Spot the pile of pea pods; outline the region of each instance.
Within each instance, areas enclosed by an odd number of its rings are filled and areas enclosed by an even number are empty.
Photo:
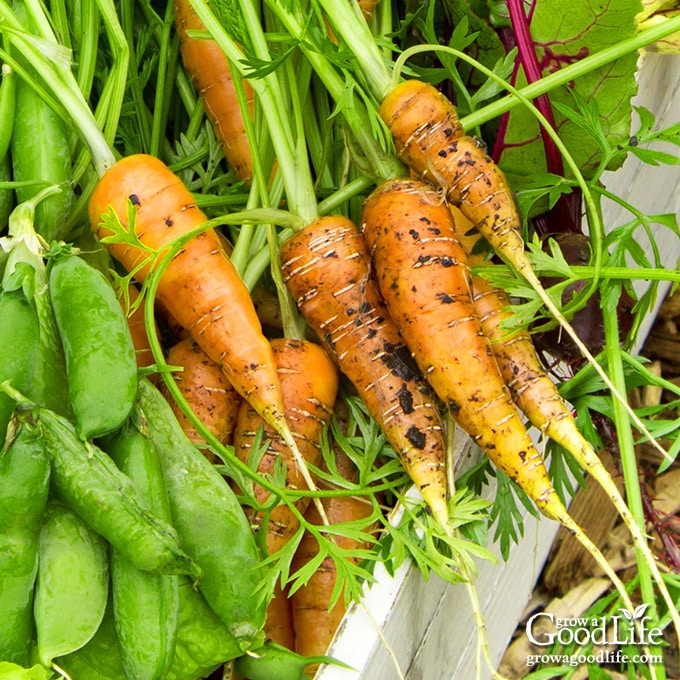
[[[191,679],[205,677],[231,660],[245,665],[249,678],[268,677],[267,664],[275,663],[284,678],[302,678],[305,659],[265,643],[263,629],[267,600],[256,542],[239,501],[226,481],[187,438],[162,393],[138,371],[128,324],[110,281],[71,246],[55,242],[50,250],[34,230],[35,208],[51,189],[17,205],[10,215],[8,235],[0,240],[0,312],[2,339],[0,343],[0,653],[0,678],[68,677],[77,680]],[[44,669],[46,675],[20,675],[21,669]]]

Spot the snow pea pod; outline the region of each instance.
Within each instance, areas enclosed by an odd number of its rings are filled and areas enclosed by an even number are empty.
[[[38,573],[35,592],[34,611],[37,635],[37,649],[40,662],[49,668],[54,658],[72,652],[86,644],[96,632],[104,616],[108,594],[108,547],[106,541],[66,505],[54,499],[49,499],[40,536]]]
[[[16,96],[11,146],[11,154],[14,180],[18,182],[25,182],[25,186],[18,186],[16,190],[17,201],[21,203],[33,197],[46,186],[57,185],[62,189],[42,201],[36,208],[35,229],[48,242],[65,238],[69,215],[74,203],[74,193],[72,185],[72,165],[70,132],[64,122],[41,96],[24,79],[18,79],[16,86]],[[27,27],[26,12],[22,2],[14,2],[14,11]]]
[[[2,64],[2,78],[0,85],[0,183],[12,181],[12,165],[9,150],[14,125],[16,94],[16,77],[13,71],[7,64]],[[4,231],[8,225],[9,216],[14,205],[14,190],[8,186],[0,188],[0,232]]]
[[[348,668],[345,664],[340,663],[328,656],[316,656],[304,657],[280,645],[269,642],[249,654],[239,657],[234,664],[234,669],[241,677],[246,677],[250,680],[270,680],[274,677],[278,680],[305,680],[309,677],[306,673],[306,668],[315,663],[333,663]]]
[[[40,326],[37,311],[26,298],[21,290],[7,291],[3,289],[0,293],[0,318],[2,322],[0,326],[0,381],[9,380],[15,388],[24,393],[28,392],[31,384],[34,368],[38,359]],[[6,394],[0,393],[0,446],[4,443],[7,427],[16,403]]]
[[[266,600],[259,592],[262,570],[259,564],[260,556],[252,530],[235,494],[216,469],[188,439],[176,419],[169,404],[157,389],[144,378],[139,384],[140,404],[148,420],[150,434],[160,454],[171,506],[173,521],[185,549],[203,569],[204,575],[197,585],[199,590],[244,651],[254,644],[264,624]]]
[[[241,645],[229,632],[224,624],[207,603],[201,593],[197,591],[186,577],[179,577],[179,589],[180,597],[178,635],[175,655],[166,680],[185,680],[189,678],[207,678],[221,665],[241,655]],[[265,635],[262,631],[254,645],[259,647],[264,641]]]
[[[72,424],[64,418],[48,410],[28,404],[24,401],[17,415],[19,419],[32,419],[39,423],[44,444],[51,462],[51,483],[56,495],[111,544],[140,569],[172,574],[187,574],[195,578],[201,577],[201,570],[179,545],[176,532],[170,524],[146,509],[133,483],[102,450],[94,445],[80,441]],[[1,388],[15,394],[5,383]]]
[[[13,190],[9,188],[4,188],[0,185],[0,232],[4,232],[8,226],[11,212],[15,205],[14,194]],[[0,160],[0,184],[12,181],[11,159],[8,154]]]
[[[55,660],[56,665],[67,673],[69,678],[76,680],[121,680],[125,677],[115,625],[111,598],[110,596],[101,624],[92,638],[82,647],[66,656],[60,657]],[[145,680],[141,675],[137,680]]]
[[[48,496],[50,471],[49,461],[41,440],[39,430],[28,423],[20,425],[14,420],[11,428],[6,447],[0,454],[0,572],[0,659],[24,666],[30,666],[32,642],[34,635],[33,612],[33,597],[38,564],[38,556],[40,533]]]
[[[131,412],[137,394],[137,369],[135,349],[125,316],[111,285],[102,273],[74,254],[56,258],[47,271],[52,304],[65,355],[69,396],[75,417],[78,433],[83,440],[105,435],[120,427]]]
[[[16,108],[16,83],[17,79],[11,67],[7,64],[3,64],[0,72],[2,77],[0,84],[0,159],[8,158],[8,153],[12,137]]]
[[[177,576],[140,570],[114,548],[111,553],[111,577],[114,618],[125,674],[129,680],[158,680],[165,678],[174,655],[177,632],[179,597]],[[171,523],[170,509],[159,455],[152,441],[142,430],[144,426],[143,413],[137,412],[136,423],[131,420],[101,445],[122,471],[132,480],[146,508]]]

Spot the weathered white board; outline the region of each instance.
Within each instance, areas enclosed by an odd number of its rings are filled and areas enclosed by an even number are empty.
[[[317,680],[468,680],[477,677],[477,634],[465,588],[459,585],[451,585],[434,576],[425,582],[417,570],[406,564],[392,578],[382,570],[377,572],[378,581],[367,593],[363,602],[350,608],[328,653],[352,666],[355,671],[324,665],[317,675]],[[525,516],[524,539],[512,549],[508,563],[480,563],[476,585],[485,615],[493,663],[497,665],[519,620],[549,552],[558,524],[545,520],[539,520]],[[607,176],[607,187],[647,214],[680,213],[680,166],[648,166],[630,158],[620,170]],[[647,53],[641,59],[639,95],[634,102],[654,111],[659,128],[680,121],[680,57]],[[661,229],[656,236],[666,266],[674,269],[680,254],[680,241],[669,229]],[[622,208],[608,201],[604,206],[604,223],[611,228],[630,221],[631,216]],[[641,345],[655,315],[651,314],[639,337]],[[481,660],[480,678],[491,677]],[[668,286],[661,286],[657,306],[661,301]]]

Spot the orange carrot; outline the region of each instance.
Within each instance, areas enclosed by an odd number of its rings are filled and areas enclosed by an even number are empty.
[[[370,414],[380,427],[437,520],[444,527],[448,526],[447,487],[445,468],[445,445],[441,415],[421,374],[413,363],[411,356],[387,310],[371,273],[370,255],[360,232],[350,220],[336,215],[314,221],[291,237],[281,248],[280,259],[284,280],[305,319],[362,398]]]
[[[125,312],[136,353],[137,363],[139,369],[153,365],[155,362],[150,345],[144,317],[144,306],[140,304],[135,306],[140,294],[138,289],[135,285],[131,284],[127,288],[127,301],[121,291],[118,296],[122,307]]]
[[[522,479],[523,474],[542,469],[541,458],[528,435],[501,376],[489,343],[483,332],[472,301],[470,275],[466,255],[456,238],[451,214],[436,191],[418,180],[400,179],[383,183],[366,200],[363,211],[362,228],[376,268],[379,286],[388,307],[423,374],[459,424],[506,474],[517,481],[548,515],[555,493],[547,477]]]
[[[187,32],[205,30],[204,26],[194,10],[189,0],[174,0],[175,24],[180,40],[180,49],[184,66],[192,78],[205,110],[207,116],[213,125],[227,160],[239,179],[251,180],[253,172],[252,157],[241,111],[238,100],[228,59],[214,40],[190,37]],[[242,81],[249,107],[252,113],[254,94],[252,88],[247,81]]]
[[[298,449],[305,461],[318,466],[321,461],[320,437],[330,421],[338,390],[338,375],[336,367],[321,346],[313,342],[291,339],[275,339],[271,341],[283,392],[287,415],[298,443]],[[247,462],[260,426],[264,425],[264,436],[269,445],[258,464],[258,472],[263,475],[272,474],[279,465],[283,465],[286,472],[286,488],[299,489],[305,482],[298,465],[287,446],[248,404],[244,403],[239,411],[234,438],[235,454]],[[300,524],[287,505],[280,504],[267,513],[251,510],[246,512],[257,532],[265,522],[265,542],[267,554],[275,554],[292,538]],[[265,630],[269,638],[292,649],[292,638],[289,607],[285,593],[279,588],[270,602]],[[259,504],[264,504],[269,500],[270,492],[255,484],[254,493]],[[309,497],[297,500],[296,505],[302,514],[311,501]]]
[[[292,608],[290,599],[288,595],[288,589],[282,588],[280,582],[277,582],[274,587],[273,594],[267,606],[264,630],[268,640],[283,646],[292,651],[295,651],[295,637]]]
[[[358,0],[358,4],[362,14],[365,20],[368,21],[370,20],[380,0]]]
[[[183,369],[173,374],[174,379],[188,404],[208,430],[223,444],[231,444],[238,414],[242,399],[229,383],[219,365],[212,361],[190,337],[173,344],[167,355],[167,363],[171,366],[178,366]],[[175,416],[190,440],[199,445],[204,445],[205,441],[172,397],[166,394]],[[218,462],[218,457],[202,449],[207,458],[213,462]]]
[[[215,230],[209,229],[192,238],[168,265],[159,280],[157,298],[170,314],[191,336],[211,360],[220,365],[230,383],[273,428],[295,446],[286,419],[282,393],[271,346],[264,335],[248,291],[223,249]],[[89,207],[90,222],[100,239],[114,234],[106,217],[112,209],[124,229],[128,230],[128,203],[136,207],[134,226],[137,236],[146,248],[159,251],[175,239],[205,223],[207,218],[197,207],[190,192],[163,162],[151,156],[140,154],[124,158],[111,167],[101,179],[90,198]],[[129,242],[108,242],[106,247],[118,261],[141,282],[148,275],[152,261],[147,251]]]
[[[415,79],[400,83],[385,96],[380,107],[380,114],[391,131],[399,157],[422,178],[444,189],[448,201],[459,209],[475,226],[499,255],[521,272],[530,265],[525,253],[520,221],[512,192],[503,173],[486,152],[482,141],[464,133],[454,106],[447,97],[431,85]]]
[[[295,651],[304,656],[318,656],[326,654],[332,640],[346,611],[345,603],[341,593],[333,605],[335,585],[337,580],[337,568],[332,558],[326,558],[305,584],[297,589],[291,596],[293,623],[295,635]],[[339,496],[321,499],[330,524],[355,521],[369,517],[373,511],[371,503],[359,497]],[[296,551],[291,568],[293,574],[318,555],[318,540],[309,533],[305,533]],[[335,456],[338,473],[346,479],[353,480],[356,476],[356,470],[348,456],[335,446]],[[343,549],[354,550],[368,546],[341,535],[336,535],[333,540]],[[320,525],[320,518],[316,506],[310,505],[304,516],[311,524]],[[311,665],[306,669],[312,677],[319,665]],[[331,484],[325,485],[319,484],[319,488],[334,488]]]
[[[628,607],[630,598],[620,579],[597,548],[570,516],[553,487],[542,459],[532,442],[505,385],[488,340],[484,334],[472,300],[467,255],[456,238],[454,222],[448,207],[433,188],[418,180],[400,179],[383,183],[369,196],[364,205],[362,227],[374,261],[380,287],[388,306],[423,373],[459,424],[482,449],[493,463],[522,489],[545,515],[569,529],[588,551],[611,580]]]
[[[486,152],[481,141],[464,133],[453,103],[433,86],[418,80],[410,80],[401,83],[388,92],[380,105],[380,114],[392,133],[398,155],[418,176],[442,188],[449,203],[459,208],[500,257],[527,280],[546,308],[559,323],[594,369],[615,398],[627,411],[633,422],[665,456],[666,453],[651,435],[644,424],[581,339],[545,290],[534,270],[525,248],[520,219],[512,192],[503,173]]]

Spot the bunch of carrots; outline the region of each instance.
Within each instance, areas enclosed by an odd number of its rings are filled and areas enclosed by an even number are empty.
[[[390,21],[390,10],[338,0],[298,3],[267,2],[266,13],[249,0],[234,3],[175,0],[160,15],[149,5],[101,0],[96,7],[107,40],[92,48],[83,29],[89,15],[51,17],[33,0],[19,13],[1,0],[2,59],[13,76],[24,79],[78,137],[68,141],[72,165],[68,188],[78,187],[64,225],[41,235],[49,241],[55,233],[101,263],[127,314],[141,372],[159,385],[180,427],[241,498],[267,571],[259,596],[267,601],[264,631],[272,647],[249,651],[236,661],[234,673],[253,680],[266,676],[271,651],[291,661],[291,678],[312,675],[324,656],[351,598],[359,598],[379,553],[372,545],[398,536],[389,507],[401,499],[410,522],[433,538],[443,557],[443,576],[466,582],[477,612],[472,573],[457,514],[466,502],[476,520],[484,507],[457,488],[451,451],[455,427],[465,432],[498,472],[508,477],[544,516],[565,526],[593,556],[627,609],[634,611],[631,591],[572,517],[556,489],[530,429],[558,444],[604,489],[631,534],[657,622],[680,629],[678,606],[641,527],[535,351],[530,331],[512,326],[512,298],[482,275],[500,260],[526,282],[558,325],[573,338],[615,402],[646,433],[618,386],[580,341],[533,269],[512,187],[478,138],[467,133],[450,97],[390,59],[375,32]],[[422,500],[414,507],[403,493],[412,484]]]

